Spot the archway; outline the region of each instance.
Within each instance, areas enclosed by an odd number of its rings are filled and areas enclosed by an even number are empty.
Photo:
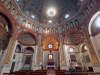
[[[42,39],[42,43],[43,53],[43,60],[44,64],[48,64],[43,66],[46,67],[43,69],[58,69],[59,63],[59,56],[60,58],[59,53],[59,39],[54,36],[50,35]],[[51,64],[52,66],[53,67],[50,66]],[[56,63],[56,67],[55,65]],[[49,66],[48,67],[48,65],[49,65]]]
[[[100,22],[99,24],[100,20],[100,11],[98,11],[98,12],[94,14],[89,23],[88,29],[90,36],[91,41],[95,50],[97,57],[100,58]]]
[[[7,49],[8,44],[10,39],[12,35],[12,29],[13,31],[12,26],[10,19],[4,14],[0,12],[0,50],[4,50]]]

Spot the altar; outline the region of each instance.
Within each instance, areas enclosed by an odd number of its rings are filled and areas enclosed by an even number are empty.
[[[46,69],[52,70],[56,69],[56,66],[53,58],[53,54],[48,54],[48,59],[46,67]]]

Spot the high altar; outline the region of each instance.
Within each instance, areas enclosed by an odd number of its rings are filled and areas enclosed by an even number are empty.
[[[48,61],[47,62],[46,69],[53,69],[51,70],[56,69],[55,66],[56,66],[54,61],[53,54],[48,54]]]

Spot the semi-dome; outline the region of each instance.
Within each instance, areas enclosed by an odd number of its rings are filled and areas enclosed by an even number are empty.
[[[65,21],[74,16],[78,13],[79,10],[83,3],[83,0],[16,0],[17,5],[18,5],[21,10],[26,16],[31,18],[34,21],[44,24],[58,24]],[[48,9],[53,9],[55,10],[55,15],[53,16],[51,15],[50,17],[47,13]],[[52,12],[49,12],[49,14],[53,14],[54,12],[50,11]]]

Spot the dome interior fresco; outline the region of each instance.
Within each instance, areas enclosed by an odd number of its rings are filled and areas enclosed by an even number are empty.
[[[85,1],[77,0],[16,0],[17,5],[18,5],[21,10],[26,16],[31,18],[33,21],[44,24],[59,24],[73,17],[77,14],[79,10],[82,6],[84,2]],[[49,8],[54,8],[56,12],[56,15],[52,17],[50,16],[48,16],[47,11]],[[66,13],[67,14],[70,16],[67,18],[65,18]],[[50,23],[47,21],[51,20],[52,22]],[[32,17],[33,15],[33,19]]]

